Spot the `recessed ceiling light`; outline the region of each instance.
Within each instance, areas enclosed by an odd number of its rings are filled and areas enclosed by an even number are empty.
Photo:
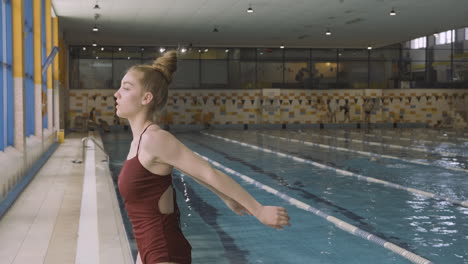
[[[251,4],[250,3],[248,10],[247,8],[247,13],[253,13],[254,11],[252,8]]]
[[[208,51],[207,47],[205,50],[204,48],[204,52],[208,52]]]
[[[132,59],[130,58],[132,57],[128,57],[128,60]]]
[[[328,28],[325,34],[329,36],[330,35],[332,34],[330,30]]]
[[[98,32],[99,30],[100,29],[96,26],[98,25],[95,25],[92,30],[94,32]]]
[[[161,52],[159,53],[163,53],[166,49],[164,47],[160,47],[159,51]]]
[[[86,47],[81,48],[85,51],[86,49]]]
[[[183,53],[184,53],[188,50],[186,48],[182,48],[181,51]]]
[[[394,9],[393,7],[389,14],[391,16],[395,16],[396,14],[395,10]]]
[[[372,50],[372,46],[369,45],[367,48],[368,50]]]
[[[96,55],[96,60],[99,59],[98,55],[97,57]]]
[[[226,53],[229,52],[229,49],[226,49],[225,51]]]
[[[121,51],[123,49],[119,47],[118,50]]]
[[[286,48],[285,47],[284,44],[281,44],[280,47],[282,49]]]
[[[98,44],[94,41],[92,44],[93,47],[96,47],[97,45]]]

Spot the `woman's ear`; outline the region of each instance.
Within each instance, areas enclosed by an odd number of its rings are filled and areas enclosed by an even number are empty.
[[[147,105],[148,104],[153,100],[153,96],[152,93],[148,92],[145,92],[142,102],[143,105]]]

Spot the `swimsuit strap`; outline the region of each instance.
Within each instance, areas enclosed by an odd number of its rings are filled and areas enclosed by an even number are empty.
[[[137,149],[137,156],[139,152],[139,149],[141,141],[142,135],[145,133],[149,126],[153,125],[151,124],[149,124],[143,131],[140,135],[140,136]]]

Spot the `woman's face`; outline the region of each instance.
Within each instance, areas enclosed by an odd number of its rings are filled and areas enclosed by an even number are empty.
[[[120,88],[116,91],[114,95],[116,98],[117,105],[116,106],[116,115],[122,118],[127,118],[131,117],[135,115],[143,109],[143,91],[139,81],[142,77],[142,73],[137,71],[129,71],[122,79]]]

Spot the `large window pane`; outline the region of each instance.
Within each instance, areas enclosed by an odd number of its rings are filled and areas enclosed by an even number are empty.
[[[112,76],[112,60],[90,59],[79,59],[79,88],[86,89],[113,89]]]
[[[241,61],[240,64],[240,87],[243,89],[249,89],[256,88],[256,65],[255,61]]]
[[[259,61],[257,64],[257,84],[258,82],[257,88],[269,88],[273,87],[275,88],[279,88],[283,87],[283,62],[265,62]]]
[[[270,88],[272,87],[279,88],[283,87],[283,49],[261,48],[263,49],[257,49],[257,88]]]
[[[201,59],[201,88],[228,88],[228,79],[227,75],[228,69],[227,70],[228,64],[226,60],[219,60]]]
[[[310,61],[311,50],[309,49],[285,49],[285,61]]]
[[[350,88],[363,89],[368,88],[368,61],[340,61],[339,66],[339,74],[338,78],[339,80],[339,85],[343,88]]]
[[[113,61],[113,65],[112,69],[113,73],[112,72],[113,79],[113,83],[112,87],[113,89],[117,89],[120,87],[122,78],[123,78],[129,68],[134,65],[140,63],[140,59],[134,60],[130,59],[114,59]]]
[[[398,88],[399,74],[399,70],[398,66],[400,54],[400,49],[392,48],[386,49],[375,49],[370,52],[370,64],[369,68],[370,82],[370,88],[376,88],[380,89],[391,88]]]
[[[311,69],[311,84],[312,88],[317,89],[326,89],[335,88],[337,83],[337,65],[336,61],[313,61]]]
[[[336,61],[337,57],[337,50],[335,49],[313,49],[311,52],[311,54],[312,60],[319,61]]]
[[[453,66],[454,69],[453,74],[453,81],[456,82],[455,87],[465,88],[468,87],[468,59],[464,60],[460,60],[454,61]]]
[[[200,84],[199,76],[200,72],[200,61],[197,59],[180,59],[178,61],[177,70],[174,76],[173,81],[170,86],[170,88],[179,88],[184,89],[195,88],[199,88]]]
[[[285,82],[284,87],[289,88],[312,88],[312,77],[310,70],[310,63],[307,61],[295,61],[291,62],[285,62],[285,72],[284,70],[285,77]]]

